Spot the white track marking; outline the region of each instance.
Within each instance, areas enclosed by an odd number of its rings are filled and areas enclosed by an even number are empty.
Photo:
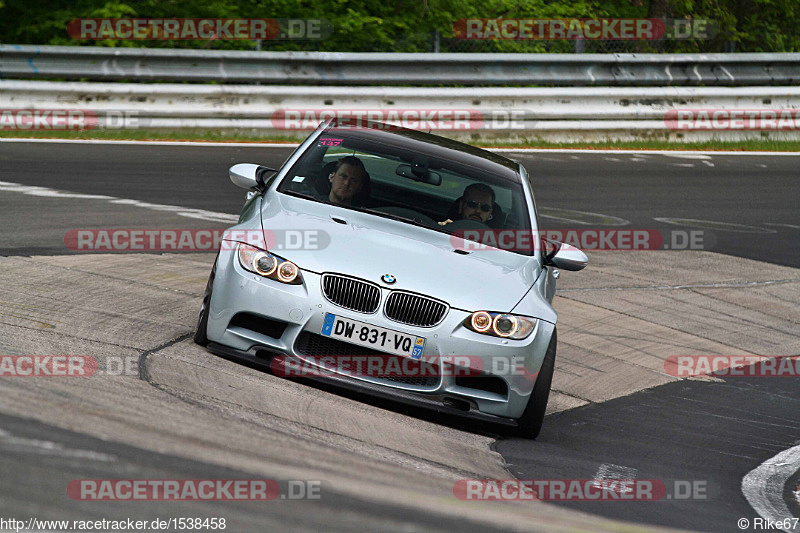
[[[586,225],[596,224],[597,225],[622,226],[630,223],[628,220],[621,218],[599,213],[587,212],[564,209],[541,207],[538,212],[540,217],[549,218],[577,224]]]
[[[741,489],[743,494],[754,510],[765,519],[772,521],[782,520],[793,516],[790,512],[783,498],[783,490],[787,481],[800,467],[800,446],[795,446],[776,455],[743,477]],[[800,527],[782,530],[792,532],[800,531]]]
[[[673,163],[672,166],[681,167],[693,168],[696,165],[689,163]]]
[[[704,160],[700,162],[710,167],[714,167],[715,165],[709,161],[705,160]]]
[[[63,198],[103,200],[115,204],[129,205],[157,211],[170,212],[180,216],[217,222],[234,223],[238,222],[238,215],[217,212],[200,209],[169,205],[150,203],[132,199],[122,199],[110,196],[74,193],[41,187],[0,181],[0,191],[15,192],[33,196],[38,196]]]
[[[800,226],[796,225],[789,224],[775,223],[769,223],[765,222],[764,225],[780,227],[785,227],[793,229],[800,229]]]
[[[680,153],[666,153],[665,155],[672,157],[684,159],[693,159],[704,160],[711,159],[711,156],[705,153],[690,153],[682,152]]]
[[[611,149],[580,149],[558,148],[494,148],[490,147],[486,150],[495,152],[528,153],[559,153],[582,154],[617,154],[641,156],[652,155],[662,155],[677,156],[681,155],[692,156],[703,155],[707,156],[726,155],[747,156],[751,155],[764,156],[789,156],[800,157],[800,152],[740,151],[701,151],[633,149],[629,150]],[[146,141],[124,140],[84,140],[62,139],[35,139],[0,137],[0,144],[5,142],[54,143],[112,144],[125,145],[187,146],[194,146],[207,147],[211,146],[230,147],[268,148],[280,148],[297,147],[301,143],[263,143],[183,141]]]
[[[52,455],[62,457],[85,459],[96,461],[113,462],[117,460],[117,456],[96,452],[91,450],[67,448],[59,443],[45,440],[24,438],[15,436],[4,430],[0,429],[0,448],[21,450],[27,453],[34,453],[44,455]]]
[[[31,196],[50,197],[72,198],[79,199],[111,199],[114,197],[100,195],[73,193],[45,188],[46,187],[30,186],[6,182],[0,182],[0,191],[13,192],[20,192]]]
[[[681,218],[659,217],[655,217],[654,220],[665,223],[674,225],[708,229],[711,230],[728,231],[742,233],[776,233],[776,230],[732,223],[705,220]]]

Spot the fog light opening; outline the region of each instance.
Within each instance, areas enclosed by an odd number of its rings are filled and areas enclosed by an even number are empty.
[[[471,408],[470,403],[464,400],[453,398],[447,397],[443,399],[443,404],[448,407],[452,407],[461,411],[470,411]]]
[[[271,362],[271,361],[277,354],[276,352],[265,349],[257,349],[255,352],[255,357],[260,360],[267,362]]]

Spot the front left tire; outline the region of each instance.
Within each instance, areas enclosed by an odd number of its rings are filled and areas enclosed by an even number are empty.
[[[541,430],[544,420],[554,371],[557,341],[557,333],[554,329],[548,348],[527,406],[521,417],[517,420],[518,424],[516,434],[521,437],[529,439],[537,438]]]

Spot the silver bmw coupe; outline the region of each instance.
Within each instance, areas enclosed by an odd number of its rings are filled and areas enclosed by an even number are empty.
[[[556,357],[556,313],[551,305],[559,270],[581,270],[589,259],[575,247],[541,238],[533,191],[535,182],[522,165],[495,153],[427,133],[380,124],[367,127],[327,121],[312,133],[278,171],[255,164],[238,164],[229,169],[232,182],[250,191],[237,225],[226,231],[204,295],[194,341],[221,356],[267,366],[278,375],[316,379],[372,395],[499,424],[522,437],[535,438],[542,428]]]

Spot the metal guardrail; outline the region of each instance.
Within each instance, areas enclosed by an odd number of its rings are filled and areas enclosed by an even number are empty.
[[[534,88],[423,88],[401,87],[336,87],[102,83],[80,82],[51,82],[20,80],[0,80],[0,109],[90,109],[96,111],[133,111],[151,117],[180,118],[253,119],[269,120],[274,114],[288,110],[314,111],[361,110],[455,110],[476,111],[484,114],[508,112],[526,120],[662,120],[667,111],[678,108],[747,109],[788,109],[800,107],[800,87],[690,87]]]
[[[800,84],[800,53],[764,54],[422,54],[214,51],[206,50],[0,45],[0,78],[53,79],[109,81],[169,81],[286,84],[353,85],[468,85],[633,86],[722,86],[789,85]]]
[[[66,82],[19,80],[0,80],[0,110],[84,110],[101,117],[131,116],[136,120],[132,127],[150,129],[224,129],[303,137],[305,130],[296,126],[299,122],[312,128],[324,118],[322,113],[344,113],[351,117],[358,111],[377,111],[377,120],[386,120],[390,112],[434,112],[437,117],[448,111],[459,111],[474,119],[468,128],[439,131],[443,135],[472,140],[476,138],[506,140],[541,138],[566,142],[613,139],[657,138],[661,139],[758,138],[766,134],[760,131],[685,132],[671,130],[665,120],[668,112],[678,109],[781,110],[800,108],[800,87],[660,87],[516,88],[324,87]],[[800,130],[766,132],[770,138],[799,138]],[[291,124],[285,120],[290,110],[302,118]]]

